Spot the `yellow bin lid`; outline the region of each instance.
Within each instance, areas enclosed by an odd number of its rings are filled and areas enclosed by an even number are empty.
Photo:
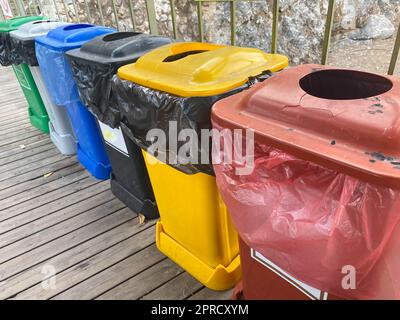
[[[142,56],[136,63],[123,66],[118,71],[119,78],[150,88],[184,97],[195,96],[210,96],[223,93],[247,83],[249,77],[258,76],[264,71],[268,70],[272,72],[279,71],[288,65],[288,60],[286,56],[275,54],[268,54],[258,49],[237,47],[195,42],[173,43],[158,48]]]

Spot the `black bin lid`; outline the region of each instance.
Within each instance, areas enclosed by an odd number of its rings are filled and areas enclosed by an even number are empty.
[[[84,60],[88,62],[102,64],[117,64],[134,62],[147,52],[153,49],[172,42],[172,39],[165,37],[145,34],[134,32],[116,32],[97,37],[86,43],[78,49],[72,50],[66,53],[70,58],[75,59]]]

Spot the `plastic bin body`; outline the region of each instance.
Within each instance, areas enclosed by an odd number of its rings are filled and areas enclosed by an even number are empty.
[[[160,219],[157,223],[156,234],[156,241],[158,249],[208,287],[214,290],[223,290],[233,287],[240,279],[241,274],[237,234],[230,221],[226,208],[219,195],[213,175],[202,172],[201,167],[195,168],[192,173],[179,170],[156,159],[144,150],[144,156],[160,214]],[[184,98],[189,97],[201,97],[205,108],[211,109],[209,97],[225,93],[246,83],[251,76],[256,76],[266,70],[276,71],[287,65],[287,59],[281,56],[269,56],[257,50],[227,47],[202,43],[182,43],[169,45],[156,49],[145,55],[134,64],[121,67],[118,71],[118,77],[153,90],[156,102],[162,91],[172,95],[165,99],[182,100],[181,105],[185,105]],[[134,135],[138,133],[140,122],[133,126],[129,119],[122,118],[122,129],[127,131],[127,135]],[[167,100],[163,107],[169,109],[171,117],[181,118],[179,107],[170,111]],[[162,121],[168,121],[168,111],[153,122],[155,127]],[[238,63],[241,69],[236,77],[227,76]],[[241,58],[250,55],[249,63],[242,64]],[[210,113],[205,118],[205,122],[209,123]],[[149,108],[160,108],[156,105],[148,105]],[[200,109],[201,103],[197,100],[196,104]],[[193,126],[200,128],[202,124]]]
[[[12,65],[12,67],[19,83],[25,97],[28,103],[28,112],[31,124],[40,130],[45,133],[49,133],[49,118],[45,108],[44,103],[35,82],[32,74],[28,65],[26,64],[22,64],[18,65]]]
[[[140,148],[129,139],[125,139],[119,123],[119,117],[112,105],[113,93],[111,89],[111,78],[116,74],[119,67],[134,62],[141,56],[152,49],[171,42],[168,38],[131,32],[119,32],[100,36],[84,44],[81,48],[72,50],[67,53],[82,101],[95,116],[102,134],[103,141],[112,167],[111,180],[111,189],[114,195],[122,201],[135,212],[143,214],[147,219],[158,218],[158,211],[147,171]]]
[[[87,110],[80,100],[76,85],[73,79],[71,69],[65,56],[65,52],[79,47],[84,43],[100,35],[114,32],[114,29],[83,24],[74,24],[72,25],[59,27],[48,32],[46,36],[36,38],[36,54],[45,84],[55,104],[66,108],[70,119],[77,142],[77,157],[81,164],[95,177],[99,179],[108,179],[110,176],[111,168],[96,121],[92,114]]]
[[[65,107],[54,104],[47,90],[37,62],[35,51],[35,38],[39,36],[44,36],[51,30],[61,26],[70,24],[60,22],[56,22],[48,20],[30,22],[23,25],[16,30],[11,32],[14,54],[19,54],[21,58],[21,62],[28,65],[45,107],[49,118],[49,128],[51,140],[56,146],[62,154],[71,155],[76,153],[76,141],[67,111]]]
[[[49,127],[48,123],[49,119],[42,99],[29,68],[25,63],[20,65],[13,65],[13,69],[25,97],[28,103],[28,112],[31,124],[40,130],[45,133],[49,133]],[[5,57],[6,55],[11,53],[11,37],[10,33],[19,27],[29,22],[42,20],[46,18],[40,16],[28,16],[24,17],[16,17],[0,23],[0,31],[2,39],[2,58],[1,64],[6,66],[13,63],[12,57]]]
[[[242,288],[241,297],[246,300],[337,300],[338,298],[328,294],[328,293],[320,290],[308,285],[293,277],[271,261],[255,250],[249,247],[240,239],[240,253],[242,269],[242,280],[241,284]]]
[[[254,168],[248,176],[235,175],[236,165],[214,164],[219,189],[241,239],[241,261],[243,273],[243,296],[247,299],[313,299],[326,298],[326,292],[328,299],[398,299],[400,292],[400,262],[393,250],[399,241],[400,214],[400,185],[398,135],[397,125],[400,115],[399,79],[351,70],[344,70],[318,65],[304,65],[285,70],[248,90],[220,101],[213,106],[212,119],[214,129],[231,131],[250,127],[254,130],[255,142]]]
[[[49,117],[49,128],[51,140],[62,154],[67,155],[72,155],[76,153],[76,145],[77,145],[75,136],[67,110],[64,106],[59,106],[54,104],[47,90],[39,66],[29,66],[30,70],[41,96]]]

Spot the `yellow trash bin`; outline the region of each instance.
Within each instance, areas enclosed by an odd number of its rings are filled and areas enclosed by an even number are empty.
[[[160,215],[156,230],[156,241],[158,249],[209,288],[216,290],[225,290],[234,286],[240,279],[241,275],[238,240],[237,235],[228,215],[227,210],[218,192],[211,163],[180,163],[177,150],[171,152],[171,121],[175,121],[175,129],[179,132],[184,129],[192,129],[200,135],[201,129],[211,129],[211,107],[218,100],[248,88],[252,84],[287,66],[288,62],[287,58],[281,55],[267,54],[257,49],[235,47],[202,43],[174,43],[154,50],[143,56],[135,63],[121,67],[118,71],[118,77],[114,77],[113,82],[121,115],[121,127],[130,138],[142,148],[151,183],[153,188]],[[150,149],[154,140],[148,139],[147,135],[150,129],[161,129],[166,135],[169,147],[158,149],[157,159]],[[159,159],[160,154],[165,154],[164,162]],[[177,141],[177,149],[185,143]],[[204,150],[200,146],[198,160]]]

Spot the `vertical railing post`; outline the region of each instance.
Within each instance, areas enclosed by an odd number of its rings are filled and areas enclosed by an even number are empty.
[[[99,13],[100,21],[102,26],[103,25],[104,27],[104,17],[102,12],[102,8],[100,0],[97,0],[97,5]]]
[[[132,26],[133,31],[137,30],[136,29],[135,19],[133,7],[132,1],[134,0],[128,0],[128,2],[130,14]]]
[[[172,21],[173,35],[174,39],[178,38],[177,37],[177,28],[176,17],[175,4],[175,0],[170,0],[171,16]]]
[[[21,1],[23,0],[17,0],[17,5],[19,9],[19,11],[22,16],[26,15],[26,14],[23,2]]]
[[[202,1],[197,1],[197,9],[198,23],[199,41],[202,42],[204,41],[203,26],[203,22],[202,5]]]
[[[36,0],[32,0],[33,5],[34,7],[34,11],[35,15],[39,15],[39,12],[37,6],[38,8],[37,1]]]
[[[16,12],[17,15],[21,15],[21,13],[17,4],[16,0],[13,0],[13,4],[15,8]]]
[[[68,7],[65,1],[67,0],[61,0],[63,4],[64,10],[65,10],[66,22],[69,22]]]
[[[60,16],[57,3],[56,0],[53,0],[53,5],[55,9],[58,20],[60,20]]]
[[[326,22],[325,26],[325,30],[323,44],[322,55],[321,64],[324,65],[327,63],[328,59],[330,44],[332,30],[333,22],[334,9],[335,5],[335,0],[329,0],[329,4],[328,9]]]
[[[230,14],[231,32],[231,45],[235,45],[236,43],[236,0],[231,0],[230,3]]]
[[[32,13],[29,3],[29,1],[27,1],[27,11],[26,9],[27,15],[32,15]]]
[[[75,13],[76,17],[78,23],[80,23],[79,11],[78,7],[76,3],[76,0],[72,0]]]
[[[41,1],[42,0],[38,0],[36,1],[37,5],[38,9],[39,7],[40,15],[43,15],[43,7]]]
[[[88,0],[84,0],[85,7],[85,11],[87,18],[87,22],[91,23],[92,21],[90,10],[88,2]]]
[[[114,18],[116,25],[117,30],[119,30],[119,22],[117,9],[116,7],[115,0],[112,0],[112,6],[114,17]]]
[[[271,53],[277,53],[278,43],[278,30],[279,10],[279,0],[273,0],[273,12],[272,31],[272,36],[271,49]]]
[[[394,73],[396,68],[396,64],[399,56],[400,46],[400,25],[399,25],[395,42],[392,55],[388,72],[389,75],[393,75]]]
[[[154,0],[146,0],[146,7],[149,25],[150,33],[156,35],[158,35],[159,34],[158,29],[156,17],[156,13],[155,9]]]

